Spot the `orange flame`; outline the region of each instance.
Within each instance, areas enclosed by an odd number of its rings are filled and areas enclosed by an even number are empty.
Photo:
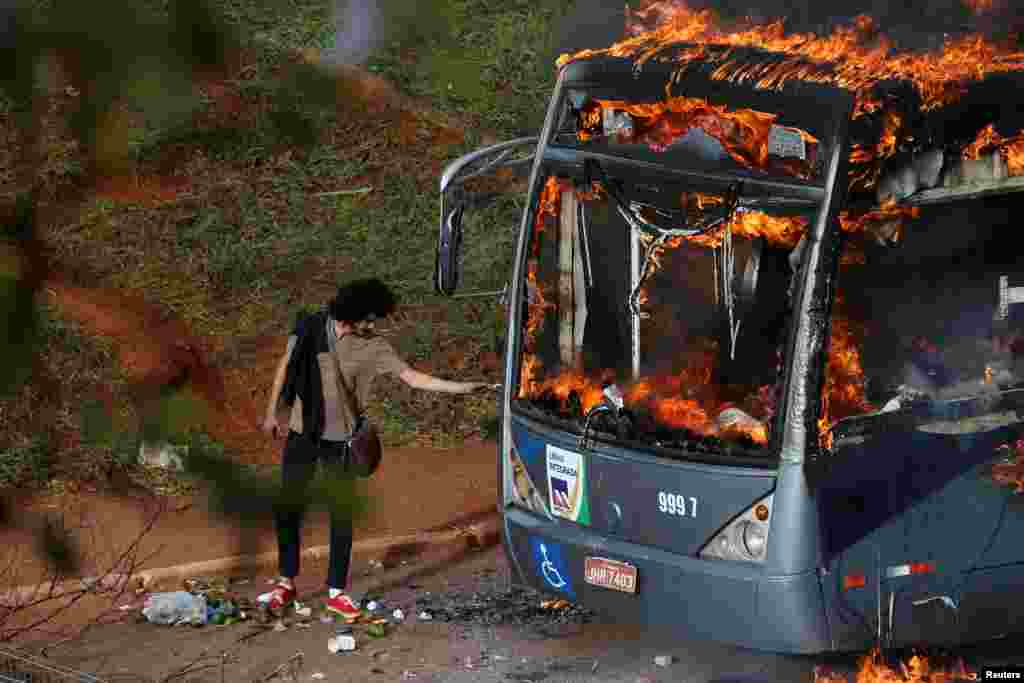
[[[830,36],[822,37],[812,34],[785,34],[782,20],[728,31],[720,27],[717,16],[710,10],[694,10],[683,3],[660,0],[643,4],[640,9],[630,13],[630,37],[605,49],[584,51],[559,57],[557,65],[597,55],[632,57],[639,66],[672,44],[693,43],[697,46],[676,55],[673,60],[683,67],[698,60],[717,67],[711,77],[721,80],[750,81],[760,88],[777,88],[792,79],[829,83],[848,88],[857,94],[856,116],[876,109],[881,105],[870,91],[881,81],[895,78],[912,82],[921,95],[925,111],[958,100],[967,83],[980,80],[992,74],[1014,71],[1024,67],[1024,53],[1001,48],[984,37],[976,34],[947,39],[941,50],[922,53],[893,50],[891,41],[877,31],[872,18],[862,15],[856,19],[853,26],[838,26]],[[731,48],[752,47],[786,55],[782,60],[772,59],[762,63],[736,61]]]
[[[1024,175],[1024,130],[1010,137],[1005,138],[995,131],[994,126],[990,124],[980,132],[974,141],[963,150],[963,159],[978,159],[985,153],[995,149],[1003,156],[1007,163],[1008,172],[1011,176]]]
[[[720,142],[734,160],[748,168],[760,170],[774,170],[799,178],[809,178],[816,160],[818,140],[808,132],[794,128],[787,129],[799,134],[806,145],[806,159],[778,158],[769,155],[769,137],[771,129],[778,117],[774,114],[748,109],[729,110],[725,105],[712,105],[702,99],[677,96],[657,103],[631,103],[609,100],[596,100],[581,111],[577,135],[581,142],[597,139],[601,128],[603,111],[626,112],[634,118],[635,128],[629,135],[629,141],[647,145],[655,151],[663,151],[682,138],[693,128],[699,128]],[[903,118],[898,112],[887,110],[882,115],[882,131],[875,145],[854,144],[851,149],[850,188],[867,189],[876,183],[882,167],[882,162],[894,154],[903,135]]]
[[[839,420],[848,416],[870,412],[876,409],[865,398],[864,372],[861,362],[860,351],[865,332],[862,326],[844,312],[844,299],[840,290],[836,296],[831,326],[822,397],[822,409],[819,424],[820,443],[823,448],[832,448],[832,435],[827,431]]]
[[[1004,447],[1010,454],[1006,461],[995,464],[992,469],[992,478],[998,484],[1014,486],[1016,494],[1024,494],[1024,440],[1018,440]]]
[[[963,680],[978,680],[978,674],[968,669],[962,659],[958,659],[948,667],[944,668],[935,666],[926,656],[915,654],[905,661],[899,662],[899,670],[895,670],[888,666],[881,656],[877,647],[859,660],[855,683],[950,683]],[[815,667],[815,683],[848,683],[848,678],[845,674],[827,671],[823,666]]]
[[[550,391],[564,406],[567,402],[570,394],[575,391],[579,397],[584,415],[603,400],[603,383],[612,379],[613,373],[606,371],[600,378],[586,377],[580,369],[574,369],[560,373],[558,376],[545,380],[536,387],[536,396]]]
[[[866,212],[854,214],[848,211],[842,211],[839,215],[840,226],[843,231],[851,233],[868,232],[877,238],[892,242],[898,241],[901,236],[904,221],[908,219],[916,219],[920,213],[919,207],[911,207],[899,206],[894,199],[890,198],[879,207]]]
[[[981,15],[991,11],[994,5],[993,0],[963,0],[964,6],[971,10],[976,15]]]
[[[527,262],[527,280],[531,287],[531,297],[527,306],[527,314],[524,333],[524,350],[520,372],[519,397],[523,398],[536,392],[537,383],[535,377],[541,366],[540,360],[534,353],[536,336],[549,310],[554,307],[554,303],[548,301],[544,289],[538,279],[537,272],[539,261],[539,236],[545,229],[546,220],[557,217],[559,212],[562,184],[556,177],[549,177],[541,191],[533,226],[531,259]]]
[[[749,168],[765,169],[769,163],[769,135],[778,115],[747,109],[730,110],[724,105],[712,105],[703,99],[678,96],[656,103],[634,103],[610,100],[597,100],[583,111],[577,136],[582,142],[595,137],[595,128],[601,124],[601,111],[608,110],[624,112],[633,117],[635,129],[632,135],[632,142],[646,144],[655,151],[663,151],[686,135],[692,128],[699,128],[720,142],[735,161]],[[819,141],[806,131],[792,129],[800,134],[809,149],[809,162],[799,165],[785,165],[781,168],[799,177],[807,177],[813,164],[814,152]]]

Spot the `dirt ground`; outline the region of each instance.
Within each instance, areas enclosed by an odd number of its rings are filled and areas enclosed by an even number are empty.
[[[53,648],[50,661],[118,681],[162,681],[192,662],[210,667],[173,679],[193,683],[222,680],[228,683],[263,680],[298,654],[295,679],[288,678],[289,665],[274,680],[321,680],[333,682],[380,681],[562,681],[707,681],[727,671],[770,674],[775,681],[811,682],[808,663],[756,652],[737,657],[738,648],[680,642],[635,626],[598,623],[543,629],[531,624],[486,626],[463,623],[419,620],[414,617],[417,597],[446,592],[502,591],[508,587],[509,568],[501,547],[475,553],[434,576],[414,577],[378,595],[387,612],[399,607],[408,615],[404,624],[393,626],[383,639],[369,638],[363,626],[355,626],[356,652],[331,655],[326,646],[336,626],[320,622],[316,600],[311,625],[303,630],[286,617],[289,628],[279,633],[242,624],[196,628],[155,626],[126,617],[126,623],[100,627],[86,634],[83,640]],[[654,656],[672,654],[677,662],[667,669],[655,665]],[[370,580],[361,566],[355,584],[356,592]],[[255,579],[252,592],[267,590],[264,578]],[[300,585],[300,596],[309,594],[309,585]],[[223,651],[229,653],[223,665],[223,679],[221,665]]]
[[[357,651],[332,655],[326,647],[337,626],[320,622],[320,567],[310,567],[299,580],[300,597],[314,609],[308,628],[298,627],[293,615],[285,615],[286,630],[279,632],[246,624],[200,627],[167,627],[135,622],[130,612],[125,614],[124,623],[96,628],[79,640],[51,648],[48,661],[97,674],[105,681],[161,681],[247,683],[254,681],[410,681],[437,683],[554,683],[582,681],[601,683],[647,683],[678,681],[689,683],[813,683],[815,666],[824,664],[827,671],[854,679],[859,656],[820,658],[784,656],[686,638],[637,625],[612,623],[598,614],[585,623],[561,623],[543,615],[516,625],[497,618],[498,626],[468,621],[421,621],[416,617],[417,601],[427,598],[444,601],[447,594],[474,595],[486,603],[489,596],[506,594],[511,584],[509,566],[500,546],[481,551],[467,551],[452,561],[433,564],[430,554],[408,559],[408,567],[380,571],[359,563],[354,574],[354,595],[379,599],[384,615],[399,607],[407,616],[403,623],[389,626],[384,638],[370,638],[364,625],[353,628]],[[1020,641],[971,648],[962,653],[975,671],[981,663],[1020,664]],[[253,595],[267,590],[266,577],[255,577],[245,588]],[[672,657],[667,666],[658,666],[655,657]],[[370,595],[363,593],[370,584],[383,587]]]

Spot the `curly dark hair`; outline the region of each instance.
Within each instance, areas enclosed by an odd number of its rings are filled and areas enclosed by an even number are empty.
[[[370,278],[353,281],[339,288],[335,297],[328,305],[328,310],[332,318],[340,322],[353,323],[365,320],[372,314],[378,317],[385,317],[393,313],[397,306],[397,299],[393,292],[387,285],[377,278]]]

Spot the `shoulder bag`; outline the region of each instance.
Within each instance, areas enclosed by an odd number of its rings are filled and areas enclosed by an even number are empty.
[[[349,470],[357,476],[367,478],[373,475],[382,460],[382,445],[376,428],[365,414],[359,411],[355,396],[349,388],[336,354],[332,353],[334,360],[339,383],[346,397],[351,413],[354,417],[355,421],[354,431],[347,441],[350,459]]]

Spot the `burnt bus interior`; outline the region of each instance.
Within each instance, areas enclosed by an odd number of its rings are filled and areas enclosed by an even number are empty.
[[[595,416],[594,429],[622,441],[746,458],[769,455],[791,318],[793,287],[803,236],[819,205],[807,188],[821,187],[833,132],[821,110],[788,94],[785,107],[775,93],[760,91],[731,97],[725,84],[716,84],[709,106],[682,78],[667,90],[645,72],[612,87],[608,61],[590,70],[601,77],[568,86],[565,107],[545,156],[543,193],[533,220],[522,327],[523,338],[518,407],[580,429],[590,408],[603,399],[602,389],[613,383],[623,394],[626,410]],[[1014,195],[922,211],[893,206],[866,216],[883,163],[851,166],[842,223],[840,269],[824,371],[820,455],[851,445],[844,432],[868,429],[843,418],[920,410],[923,400],[949,411],[949,400],[1002,392],[1004,404],[1021,383],[1019,361],[1024,348],[1015,305],[999,319],[999,283],[1024,283],[1015,257],[1010,217]],[[906,116],[908,130],[893,159],[931,145],[957,150],[984,126],[1010,115],[1006,108],[970,116],[961,101],[926,118]],[[625,203],[664,227],[715,225],[700,235],[670,239],[654,250],[647,234],[633,245]],[[902,112],[915,111],[913,92],[903,84],[884,84],[884,97]],[[850,132],[867,141],[883,127],[884,113],[857,118]],[[578,266],[565,265],[564,210],[576,213],[571,227]],[[631,358],[633,311],[639,309],[638,360]],[[573,316],[583,312],[580,329],[567,334]],[[695,174],[678,178],[670,171],[681,167]],[[721,182],[722,171],[741,181]]]
[[[800,260],[800,240],[825,197],[825,172],[836,137],[836,104],[807,84],[794,84],[783,96],[710,83],[702,73],[678,79],[667,93],[664,69],[630,73],[620,60],[593,60],[567,89],[564,109],[545,154],[543,186],[530,237],[522,326],[521,361],[516,407],[577,432],[611,384],[623,394],[624,410],[596,415],[592,428],[619,441],[667,452],[684,448],[690,455],[724,455],[765,465],[784,369],[784,349],[790,329],[794,277]],[[659,240],[657,231],[631,227],[639,223],[678,232]],[[715,97],[733,105],[708,105],[701,95]]]

